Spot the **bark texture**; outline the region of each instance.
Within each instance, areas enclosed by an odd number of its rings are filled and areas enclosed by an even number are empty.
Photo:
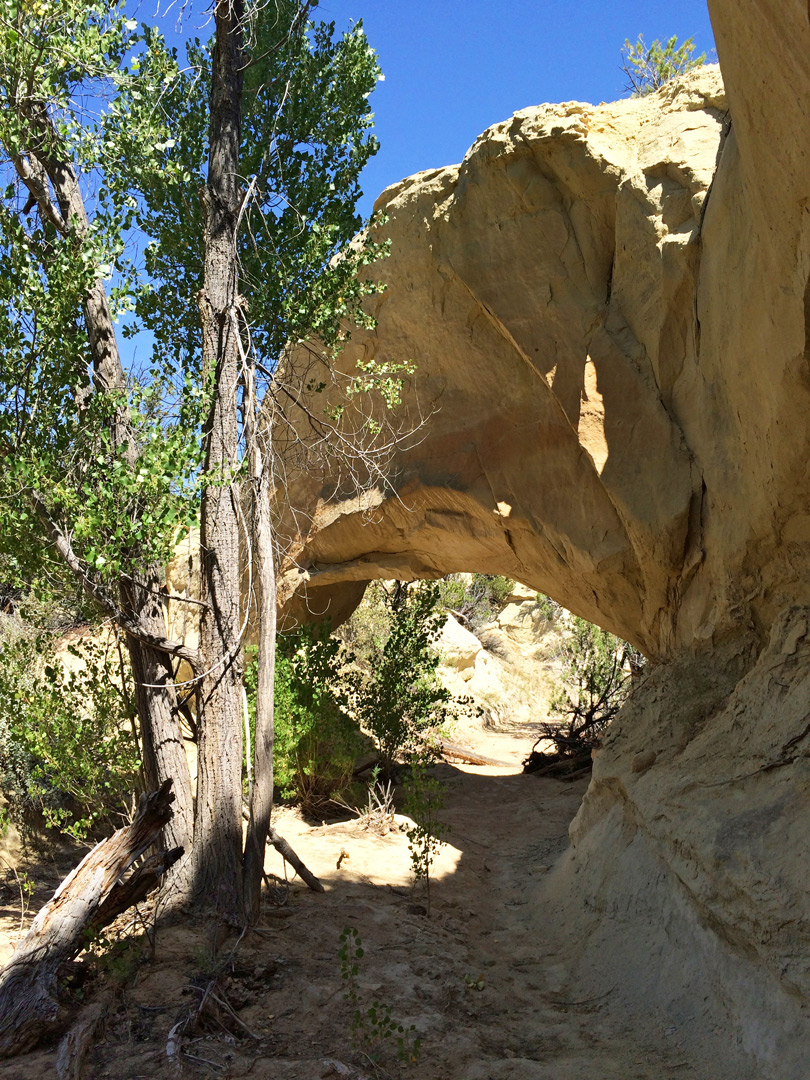
[[[203,493],[201,512],[201,551],[204,609],[201,624],[202,675],[200,701],[198,786],[194,844],[195,886],[198,899],[228,921],[239,923],[242,918],[241,880],[242,876],[242,693],[239,561],[240,515],[238,488],[232,477],[238,460],[240,355],[237,229],[242,200],[239,166],[243,55],[242,45],[244,9],[241,0],[218,0],[215,9],[215,43],[212,61],[208,181],[201,191],[205,236],[204,286],[198,298],[201,316],[203,365],[215,388],[205,432],[207,475],[213,478]]]
[[[154,843],[172,816],[171,780],[167,780],[159,790],[142,798],[134,821],[97,845],[61,885],[50,902],[40,910],[27,935],[0,976],[0,1057],[8,1057],[28,1050],[59,1027],[64,1018],[57,996],[59,968],[82,950],[87,929],[99,931],[128,907],[144,898],[183,851],[164,851],[149,859],[126,880],[120,880],[134,862]]]
[[[127,643],[133,673],[139,717],[149,719],[141,724],[141,741],[147,790],[155,790],[169,777],[174,781],[175,801],[174,814],[164,830],[163,843],[168,848],[181,847],[190,852],[193,833],[193,800],[190,774],[180,727],[172,668],[168,656],[130,636]],[[136,586],[133,607],[137,608],[140,624],[150,631],[165,633],[163,609],[157,595],[157,579],[153,578],[150,587]],[[182,886],[184,875],[181,868],[173,874],[174,885]],[[142,594],[138,604],[137,591]]]

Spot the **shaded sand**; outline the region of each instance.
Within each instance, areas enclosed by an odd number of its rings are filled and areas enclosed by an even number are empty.
[[[552,924],[543,884],[553,863],[567,847],[567,828],[585,788],[521,774],[520,760],[532,742],[512,733],[481,732],[477,744],[504,767],[438,766],[447,786],[445,818],[451,829],[434,869],[431,918],[419,912],[424,892],[412,887],[407,840],[400,830],[377,836],[357,820],[311,827],[290,810],[280,810],[275,824],[327,888],[318,896],[293,881],[284,907],[267,902],[260,928],[244,937],[218,986],[242,1022],[208,1026],[185,1039],[182,1066],[168,1060],[165,1049],[170,1028],[201,996],[213,970],[205,927],[184,925],[159,930],[155,961],[139,964],[127,983],[117,984],[114,970],[88,983],[87,1001],[100,997],[107,1002],[107,1017],[86,1067],[86,1078],[205,1077],[299,1078],[413,1076],[431,1080],[655,1080],[663,1076],[698,1077],[661,1039],[645,1036],[611,1010],[611,986],[583,998],[571,980],[561,927]],[[392,1017],[408,1030],[412,1024],[422,1043],[416,1063],[400,1063],[394,1038],[377,1039],[369,1022],[359,1045],[353,1045],[338,952],[343,928],[354,927],[366,951],[358,966],[357,991],[361,1007],[390,1006]],[[56,1076],[54,1047],[0,1065],[0,1077],[17,1080]],[[283,878],[284,866],[273,852],[267,870]],[[9,913],[2,926],[7,940],[17,930]]]

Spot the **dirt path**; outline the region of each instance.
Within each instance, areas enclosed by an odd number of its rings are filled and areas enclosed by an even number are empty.
[[[418,911],[424,897],[411,888],[407,839],[397,830],[380,837],[354,821],[311,828],[290,812],[280,813],[277,826],[328,888],[319,896],[293,884],[285,907],[268,904],[261,928],[244,939],[219,986],[239,1018],[187,1038],[181,1073],[165,1056],[169,1029],[200,996],[214,973],[202,928],[172,928],[159,933],[155,960],[127,973],[119,984],[112,969],[90,990],[107,1002],[107,1019],[86,1074],[90,1080],[180,1076],[298,1080],[413,1076],[425,1080],[661,1080],[662,1076],[694,1078],[681,1061],[642,1039],[611,1006],[611,988],[584,1000],[574,984],[544,892],[544,877],[567,844],[567,829],[585,787],[521,774],[519,760],[527,744],[506,734],[490,734],[478,744],[491,757],[510,763],[503,767],[439,766],[448,787],[443,817],[452,828],[435,870],[430,919]],[[340,934],[348,926],[358,934],[364,951],[356,978],[357,998],[367,1018],[351,1039],[352,1007],[345,1001],[339,956]],[[417,1062],[404,1065],[397,1058],[396,1036],[383,1037],[366,1012],[376,1004],[378,1020],[387,1014],[405,1027],[407,1048],[417,1032],[422,1041]],[[0,1065],[0,1077],[21,1080],[55,1076],[53,1050]],[[271,871],[283,875],[281,862],[270,864]]]

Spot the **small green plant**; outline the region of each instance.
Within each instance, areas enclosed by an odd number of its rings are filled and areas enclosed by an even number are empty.
[[[47,825],[84,842],[96,832],[117,827],[129,818],[133,790],[138,789],[140,757],[134,722],[135,711],[126,689],[122,658],[100,641],[89,637],[66,650],[67,656],[57,655],[55,635],[44,633],[21,633],[15,638],[6,637],[0,649],[0,786],[7,801],[7,815],[27,836],[30,832],[32,812],[41,813]]]
[[[636,96],[641,96],[654,92],[679,75],[705,63],[706,59],[705,52],[693,58],[695,46],[691,36],[678,46],[677,37],[673,35],[664,45],[657,39],[647,48],[642,36],[633,44],[627,39],[622,49],[622,68],[630,81],[626,89]]]
[[[30,900],[35,890],[35,884],[26,871],[18,869],[2,859],[2,861],[14,878],[19,896],[20,908],[20,934],[23,931],[26,917],[30,904]]]
[[[445,842],[440,838],[449,831],[449,826],[438,817],[444,806],[445,786],[440,779],[430,772],[430,758],[425,754],[412,758],[410,775],[405,790],[406,795],[404,809],[414,823],[411,827],[401,826],[408,840],[412,873],[416,883],[424,882],[427,916],[431,911],[431,871],[435,857]]]
[[[384,782],[380,780],[380,767],[375,765],[367,785],[367,802],[365,812],[361,814],[361,820],[365,828],[375,832],[379,835],[386,835],[394,828],[395,820],[395,810],[393,786],[392,781]]]
[[[388,780],[393,773],[397,759],[419,753],[430,735],[473,706],[467,699],[454,698],[439,680],[437,672],[440,660],[435,644],[446,617],[439,605],[439,585],[433,582],[417,582],[410,586],[398,581],[386,598],[391,616],[388,634],[369,668],[355,672],[352,710],[362,728],[372,736],[379,750],[382,775]]]
[[[391,1039],[395,1039],[397,1059],[404,1064],[417,1062],[420,1050],[420,1039],[412,1034],[416,1029],[414,1024],[407,1028],[394,1019],[391,1005],[375,1002],[365,1007],[361,1001],[358,983],[360,963],[365,953],[359,933],[354,927],[345,927],[341,933],[338,954],[344,988],[344,999],[352,1010],[352,1018],[350,1027],[353,1046],[374,1060],[374,1054]]]
[[[83,949],[92,960],[93,968],[101,975],[105,977],[115,986],[122,987],[132,982],[136,972],[145,959],[144,952],[139,941],[129,936],[110,937],[103,931],[98,931],[88,926],[83,933]]]

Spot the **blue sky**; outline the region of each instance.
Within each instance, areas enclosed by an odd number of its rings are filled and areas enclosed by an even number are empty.
[[[361,18],[370,43],[377,53],[385,78],[372,96],[376,133],[382,147],[361,176],[364,195],[358,210],[367,217],[377,196],[385,187],[415,172],[459,162],[476,137],[490,125],[509,117],[513,112],[539,103],[575,100],[594,102],[614,100],[624,94],[626,78],[621,68],[621,48],[626,38],[634,42],[641,33],[647,41],[694,37],[697,54],[705,51],[708,60],[716,60],[712,31],[705,0],[506,0],[500,4],[493,0],[321,0],[313,17],[334,22],[339,32]],[[173,45],[193,36],[207,37],[211,33],[210,0],[187,0],[181,27],[176,20],[184,0],[130,0],[130,10],[147,23],[160,11],[159,26]]]
[[[503,4],[487,0],[321,0],[317,15],[336,22],[338,30],[361,17],[371,46],[377,51],[385,77],[373,97],[377,135],[383,146],[363,175],[365,213],[382,188],[416,171],[458,162],[480,132],[519,109],[544,102],[579,100],[596,103],[621,97],[626,80],[621,68],[621,45],[643,33],[646,43],[676,35],[680,40],[693,36],[697,53],[706,52],[708,59],[716,59],[706,0],[568,0],[507,0]]]
[[[716,60],[706,0],[522,0],[321,0],[314,17],[335,22],[339,31],[360,18],[386,76],[372,98],[381,150],[364,172],[362,212],[367,215],[375,198],[385,187],[415,172],[459,161],[480,132],[516,111],[538,103],[577,100],[599,103],[622,96],[626,80],[621,68],[621,48],[626,38],[634,41],[642,33],[648,45],[655,39],[694,37],[697,52]],[[198,15],[184,20],[183,36],[210,34],[210,23]],[[165,12],[168,0],[142,0],[139,18],[147,18],[155,3]],[[162,24],[169,36],[180,2],[175,0]],[[203,11],[209,4],[191,0],[186,10]]]

